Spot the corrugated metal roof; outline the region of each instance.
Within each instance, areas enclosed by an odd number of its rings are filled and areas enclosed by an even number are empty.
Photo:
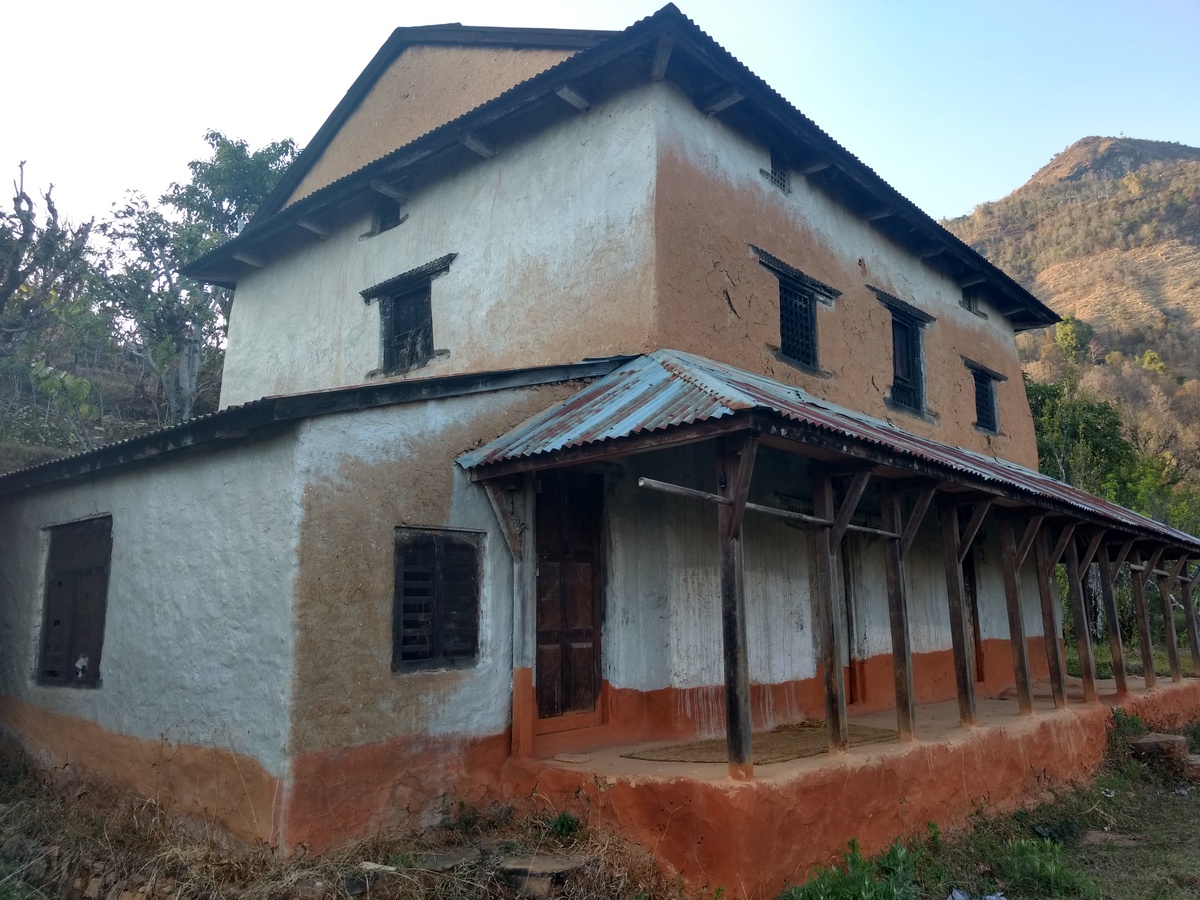
[[[504,461],[550,454],[566,449],[716,419],[746,411],[768,412],[813,428],[938,466],[986,485],[1001,484],[1045,501],[1096,516],[1138,533],[1148,533],[1191,548],[1200,548],[1199,539],[1017,464],[919,437],[882,420],[813,397],[803,390],[747,371],[680,351],[661,350],[628,362],[567,400],[553,406],[499,438],[459,458],[459,463],[468,470]]]

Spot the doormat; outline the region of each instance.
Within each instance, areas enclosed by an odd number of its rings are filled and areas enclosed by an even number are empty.
[[[828,751],[828,738],[824,722],[817,720],[779,727],[769,732],[753,734],[752,753],[754,765],[764,765],[819,755]],[[724,763],[728,761],[727,743],[724,737],[662,747],[645,749],[623,754],[624,758],[665,762],[710,763]],[[898,733],[890,729],[852,724],[848,726],[850,746],[857,746],[898,740]]]

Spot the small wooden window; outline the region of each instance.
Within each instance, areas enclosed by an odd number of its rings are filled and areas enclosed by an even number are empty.
[[[478,654],[478,630],[483,534],[425,529],[397,528],[395,532],[395,583],[393,613],[393,671],[399,672],[425,668],[457,667],[473,664]]]
[[[46,685],[95,686],[100,683],[100,668],[105,622],[111,548],[112,517],[107,516],[49,528],[50,542],[46,571],[43,623],[37,681]]]
[[[770,170],[760,169],[761,174],[773,185],[785,193],[790,193],[789,171],[785,160],[777,150],[770,148]]]
[[[434,356],[432,328],[431,286],[427,281],[404,292],[381,298],[381,306],[383,345],[383,370],[389,374],[405,372],[426,365]]]
[[[972,377],[974,392],[976,419],[975,426],[981,430],[992,433],[999,433],[998,404],[996,387],[997,383],[1008,380],[1005,376],[979,363],[964,356],[963,361]]]
[[[921,345],[920,326],[915,322],[893,312],[892,327],[893,349],[893,380],[890,399],[898,405],[919,411],[924,407],[924,383],[921,359]]]
[[[805,366],[816,368],[818,364],[816,324],[816,299],[812,292],[795,282],[780,277],[780,317],[781,353]]]

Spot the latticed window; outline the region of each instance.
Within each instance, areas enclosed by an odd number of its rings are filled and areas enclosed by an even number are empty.
[[[440,667],[452,667],[472,664],[477,656],[482,534],[441,530],[397,528],[395,532],[395,588],[393,610],[393,671]]]
[[[760,170],[770,183],[786,193],[790,191],[789,174],[786,162],[782,156],[772,147],[770,153],[770,170]]]
[[[921,355],[920,326],[915,322],[893,312],[892,327],[893,349],[893,380],[890,399],[896,404],[916,410],[923,410],[924,398],[924,385]]]
[[[975,426],[981,430],[993,433],[999,433],[998,406],[996,385],[1000,382],[1007,380],[1004,375],[964,356],[963,361],[972,376],[974,392],[976,419]]]
[[[786,356],[807,366],[817,368],[816,299],[811,291],[792,281],[780,277],[780,320],[781,352]]]
[[[40,654],[37,681],[43,684],[92,687],[99,684],[110,564],[112,519],[107,516],[49,528],[50,543],[46,569],[46,581]]]
[[[431,289],[427,282],[413,290],[383,298],[381,302],[381,313],[383,320],[383,368],[386,373],[399,373],[423,366],[434,356],[432,328]]]

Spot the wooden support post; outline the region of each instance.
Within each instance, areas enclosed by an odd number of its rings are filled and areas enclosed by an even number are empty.
[[[1164,637],[1172,681],[1177,682],[1182,681],[1182,676],[1178,648],[1178,641],[1174,621],[1171,593],[1172,579],[1160,576],[1156,578],[1156,585],[1160,596],[1162,611],[1164,619]]]
[[[820,641],[820,659],[823,670],[827,732],[831,752],[841,752],[848,748],[848,728],[846,708],[846,693],[842,662],[845,657],[838,621],[837,596],[836,548],[832,542],[832,528],[820,527],[814,530],[814,540],[817,577],[817,592]],[[814,514],[819,518],[831,520],[835,518],[832,481],[819,466],[814,465],[812,478]]]
[[[1185,569],[1181,584],[1182,601],[1184,606],[1190,648],[1193,665],[1193,677],[1200,677],[1200,629],[1198,629],[1196,612],[1192,596],[1192,582],[1187,578]]]
[[[1074,540],[1068,540],[1065,550],[1065,565],[1067,573],[1073,621],[1079,655],[1084,696],[1085,702],[1096,702],[1098,698],[1095,682],[1095,664],[1092,649],[1079,563],[1078,549]]]
[[[1152,646],[1152,634],[1144,588],[1145,580],[1143,571],[1131,571],[1131,580],[1134,608],[1140,644],[1140,654],[1143,666],[1145,688],[1152,688],[1156,686],[1156,674],[1154,670],[1154,658]],[[1140,562],[1141,554],[1135,551],[1133,555],[1135,562]]]
[[[977,719],[967,623],[965,608],[965,595],[960,554],[957,507],[951,502],[941,506],[940,514],[943,540],[943,549],[956,684],[961,720],[964,725],[972,726],[977,724]]]
[[[722,439],[718,445],[717,458],[719,495],[731,502],[718,504],[718,530],[720,542],[720,590],[725,679],[726,727],[729,773],[732,778],[746,780],[753,776],[751,737],[751,716],[744,588],[744,545],[742,534],[745,505],[753,472],[758,440],[757,434],[744,437]]]
[[[1035,559],[1043,626],[1043,634],[1055,709],[1065,708],[1067,704],[1065,687],[1066,683],[1065,663],[1060,642],[1061,634],[1058,623],[1058,598],[1053,586],[1052,566],[1048,551],[1049,534],[1044,529],[1034,540]]]
[[[887,539],[884,546],[888,604],[891,635],[898,732],[901,743],[915,739],[915,695],[913,683],[912,655],[903,560],[901,555],[902,533],[899,499],[892,487],[885,482],[881,494],[881,510],[884,529],[901,536]]]
[[[534,684],[534,670],[536,658],[536,549],[534,545],[535,475],[525,472],[512,499],[512,513],[519,520],[523,554],[513,557],[513,684],[511,736],[511,753],[516,758],[527,758],[533,755],[534,731],[537,714]]]
[[[900,547],[902,560],[906,558],[913,542],[924,520],[936,492],[936,487],[928,486],[920,491],[914,502],[913,508],[904,529]]]
[[[1111,568],[1108,547],[1106,543],[1100,543],[1095,557],[1099,568],[1102,600],[1105,616],[1107,620],[1114,678],[1118,695],[1128,694],[1128,689],[1122,639],[1120,631],[1120,626],[1113,585],[1113,573]]]
[[[1033,696],[1027,645],[1024,626],[1017,551],[1012,521],[1009,515],[1000,515],[1001,553],[1005,596],[1019,710],[1022,715],[1033,714]]]

